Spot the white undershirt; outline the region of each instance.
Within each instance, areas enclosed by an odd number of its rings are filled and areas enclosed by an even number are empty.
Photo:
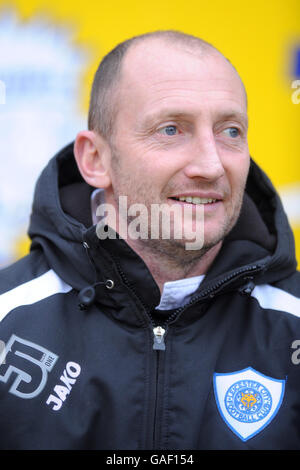
[[[181,307],[188,303],[192,295],[198,288],[206,275],[201,275],[194,277],[171,281],[164,283],[163,290],[159,304],[155,309],[164,310],[169,310]],[[101,204],[105,202],[103,189],[95,189],[91,195],[91,201],[92,219],[95,226],[99,221],[99,217],[96,216],[97,207]]]
[[[197,276],[168,282],[164,283],[163,290],[159,305],[155,308],[161,310],[168,310],[178,308],[183,306],[188,303],[192,295],[198,288],[206,275],[200,275],[202,276]]]

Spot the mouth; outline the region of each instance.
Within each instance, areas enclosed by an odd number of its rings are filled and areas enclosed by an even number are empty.
[[[195,196],[184,196],[180,197],[170,197],[169,199],[181,202],[186,203],[197,205],[202,205],[200,204],[206,205],[210,205],[218,202],[222,200],[220,199],[210,198],[206,198]]]

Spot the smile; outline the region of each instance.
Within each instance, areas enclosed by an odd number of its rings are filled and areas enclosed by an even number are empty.
[[[179,198],[173,197],[169,199],[180,201],[198,205],[201,204],[210,204],[214,203],[218,201],[218,199],[204,198],[188,196],[186,197],[177,197]]]

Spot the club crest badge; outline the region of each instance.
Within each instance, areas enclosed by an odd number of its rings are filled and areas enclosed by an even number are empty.
[[[224,421],[229,427],[242,441],[246,441],[262,431],[273,419],[276,415],[281,405],[283,398],[285,386],[285,380],[280,380],[268,377],[256,371],[252,367],[232,373],[214,373],[214,390],[216,402],[220,413]]]

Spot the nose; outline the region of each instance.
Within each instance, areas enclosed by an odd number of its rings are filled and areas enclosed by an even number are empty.
[[[196,136],[193,140],[192,145],[189,149],[187,160],[184,170],[186,176],[190,178],[201,178],[205,180],[214,181],[222,177],[225,172],[216,144],[213,132],[210,130],[201,133],[201,135]]]

